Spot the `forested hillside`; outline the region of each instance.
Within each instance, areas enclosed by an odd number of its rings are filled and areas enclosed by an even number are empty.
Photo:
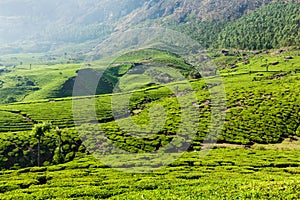
[[[300,7],[299,3],[292,3],[276,2],[261,7],[252,12],[241,17],[235,20],[235,18],[218,20],[195,21],[196,17],[191,17],[191,19],[185,22],[177,24],[172,23],[171,27],[179,31],[182,31],[189,35],[195,39],[206,48],[228,48],[241,49],[256,50],[277,48],[289,46],[297,46],[300,42]]]
[[[285,46],[291,46],[300,44],[300,8],[299,4],[293,3],[289,4],[279,3],[274,3],[267,6],[254,11],[254,12],[241,18],[234,22],[228,23],[220,33],[219,38],[220,46],[223,47],[242,49],[264,49],[279,48]]]
[[[36,4],[31,1],[26,1],[22,7],[18,6],[15,0],[0,2],[0,21],[2,25],[0,31],[0,42],[1,48],[0,53],[42,52],[60,49],[72,44],[77,51],[83,51],[86,42],[90,42],[88,48],[100,42],[114,32],[143,27],[159,26],[174,29],[187,34],[198,40],[205,48],[235,48],[250,49],[277,48],[281,46],[296,45],[299,40],[299,1],[290,0],[286,1],[260,0],[255,1],[245,0],[196,0],[186,1],[178,0],[174,1],[168,0],[145,0],[141,1],[129,0],[118,3],[118,1],[94,1],[89,3],[82,1],[68,1],[47,3],[47,7],[42,7],[43,3]],[[76,44],[84,44],[76,49]]]
[[[153,19],[157,19],[161,22],[176,23],[180,23],[189,21],[192,17],[196,21],[200,22],[203,21],[211,21],[230,20],[234,20],[262,6],[272,2],[272,0],[259,0],[255,1],[247,0],[192,0],[188,1],[176,0],[166,0],[162,1],[158,0],[148,0],[141,8],[134,11],[125,17],[124,23],[119,25],[133,26],[132,25]]]

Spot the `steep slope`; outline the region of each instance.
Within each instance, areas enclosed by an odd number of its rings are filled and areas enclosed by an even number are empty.
[[[272,2],[272,0],[259,0],[257,1],[243,0],[192,0],[188,1],[176,0],[175,1],[171,0],[159,1],[161,0],[152,0],[145,3],[143,7],[133,12],[125,18],[123,26],[128,26],[149,20],[154,19],[160,19],[161,22],[178,23],[186,21],[192,17],[198,21],[217,21],[227,19],[234,19],[238,18],[247,13],[259,7],[268,3]]]
[[[300,5],[295,3],[288,4],[280,3],[273,3],[268,6],[260,8],[249,15],[243,17],[232,23],[230,23],[220,32],[219,38],[220,46],[225,47],[234,47],[240,49],[262,49],[279,48],[285,46],[289,46],[296,45],[300,43]]]
[[[104,36],[110,32],[105,30],[110,30],[110,25],[119,18],[128,14],[143,4],[147,0],[127,0],[120,2],[116,0],[109,1],[105,0],[100,1],[96,0],[87,1],[81,0],[64,0],[66,1],[59,0],[49,1],[43,0],[39,1],[29,0],[6,0],[0,2],[0,45],[6,44],[17,43],[17,45],[22,47],[25,45],[20,45],[20,41],[28,43],[32,45],[39,43],[36,45],[45,44],[49,50],[54,43],[75,42],[83,42],[87,40],[95,39],[95,37]],[[15,52],[19,52],[15,48]]]
[[[191,0],[188,1],[178,0],[173,1],[169,0],[127,0],[119,2],[118,0],[87,1],[79,0],[75,1],[69,0],[42,1],[24,0],[21,1],[13,0],[0,1],[0,44],[2,47],[0,53],[16,53],[26,51],[36,52],[43,51],[47,51],[72,44],[79,44],[92,41],[97,39],[96,43],[102,40],[115,31],[122,31],[138,27],[161,26],[171,28],[187,34],[198,40],[205,47],[220,47],[216,41],[220,38],[222,47],[243,48],[254,49],[278,47],[282,45],[294,45],[295,41],[290,42],[278,41],[270,41],[270,43],[276,43],[278,45],[266,45],[259,43],[255,44],[255,48],[249,47],[244,45],[239,46],[232,42],[228,44],[222,41],[224,33],[224,31],[235,37],[236,28],[245,25],[251,17],[254,24],[262,22],[253,19],[262,17],[269,13],[275,12],[276,6],[271,7],[265,6],[277,2],[276,4],[282,4],[294,2],[293,7],[299,7],[299,0],[278,1],[270,0],[258,0],[254,1],[250,0]],[[285,19],[286,10],[284,8],[265,20],[274,22],[273,26],[282,28],[282,23],[289,24],[291,19],[295,26],[287,27],[296,33],[298,25],[295,17],[288,20]],[[270,31],[274,35],[276,30],[268,28],[255,33],[256,35],[265,34]],[[288,9],[289,15],[298,16],[297,9]],[[290,31],[283,33],[285,37],[290,34]],[[270,19],[275,17],[279,17],[278,21]],[[261,11],[253,13],[258,7]],[[11,45],[5,46],[2,45],[7,43]]]
[[[224,48],[245,49],[256,50],[278,48],[289,46],[298,46],[300,37],[299,33],[300,27],[299,19],[300,13],[300,7],[299,3],[288,2],[272,2],[272,3],[262,6],[248,14],[244,14],[240,18],[236,19],[225,18],[222,20],[210,21],[212,20],[202,21],[197,21],[197,17],[190,17],[187,21],[179,23],[167,24],[172,28],[181,32],[183,32],[195,39],[205,48]]]
[[[134,0],[128,0],[120,2],[115,0],[110,1],[106,0],[97,1],[97,0],[86,1],[80,0],[75,1],[71,0],[64,0],[66,1],[58,0],[51,1],[41,0],[42,1],[24,0],[21,1],[15,0],[0,1],[1,24],[2,24],[1,40],[7,39],[2,34],[7,35],[4,32],[7,27],[14,29],[10,31],[24,30],[28,33],[32,33],[33,30],[44,31],[48,28],[55,28],[60,29],[64,26],[75,25],[89,25],[95,23],[110,22],[124,16],[143,4],[145,0],[140,1]],[[28,30],[34,27],[36,28],[32,30]],[[19,34],[18,37],[23,36]]]

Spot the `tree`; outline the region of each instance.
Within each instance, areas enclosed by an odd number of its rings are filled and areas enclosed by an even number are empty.
[[[38,167],[40,167],[40,147],[41,139],[45,134],[45,133],[50,131],[51,129],[51,123],[47,122],[42,122],[44,123],[35,124],[32,130],[33,136],[34,137],[38,140],[38,156],[37,160],[38,164]]]
[[[62,137],[61,139],[62,130],[58,127],[56,127],[55,131],[58,137],[58,146],[61,150]]]
[[[62,130],[58,127],[57,126],[55,130],[57,137],[58,135],[57,140],[57,146],[58,146],[55,151],[54,154],[54,155],[53,159],[55,163],[60,164],[58,163],[62,163],[64,162],[64,158],[62,148],[61,149],[62,145],[62,137],[61,139],[62,134]]]

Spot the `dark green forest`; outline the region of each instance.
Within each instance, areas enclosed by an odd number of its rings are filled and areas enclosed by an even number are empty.
[[[225,19],[217,21],[203,21],[197,22],[194,17],[188,19],[183,23],[170,25],[171,27],[190,35],[206,48],[227,48],[252,50],[271,49],[290,46],[297,46],[300,42],[300,5],[297,3],[293,3],[276,2],[261,7],[253,11],[248,15],[244,15],[236,20],[232,19]]]
[[[236,22],[230,23],[223,29],[219,35],[218,40],[220,46],[226,48],[249,49],[253,50],[262,49],[266,49],[279,48],[285,46],[292,46],[300,43],[300,8],[299,4],[293,3],[288,4],[282,3],[274,3],[267,6],[259,9],[250,14],[243,17],[237,20]]]

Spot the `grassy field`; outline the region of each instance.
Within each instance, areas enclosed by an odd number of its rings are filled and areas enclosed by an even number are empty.
[[[83,78],[87,79],[91,79],[96,75],[100,79],[99,85],[95,94],[112,93],[122,75],[127,74],[118,85],[122,91],[127,91],[135,88],[136,80],[133,84],[133,80],[138,76],[140,85],[145,85],[149,84],[153,81],[147,77],[151,71],[147,73],[140,70],[144,65],[152,63],[152,67],[146,67],[146,70],[159,71],[159,66],[162,65],[176,68],[187,76],[191,70],[190,66],[184,63],[182,58],[170,53],[153,49],[147,49],[140,51],[135,51],[121,56],[117,58],[107,58],[99,61],[78,55],[70,55],[66,54],[58,55],[45,55],[35,54],[13,55],[0,57],[0,103],[26,102],[35,100],[61,97],[72,96],[74,81],[75,77],[78,77],[78,71],[89,69],[92,74],[84,74]],[[174,73],[166,67],[164,71],[166,75],[169,71],[171,77],[175,77]],[[131,69],[130,73],[126,73]]]

